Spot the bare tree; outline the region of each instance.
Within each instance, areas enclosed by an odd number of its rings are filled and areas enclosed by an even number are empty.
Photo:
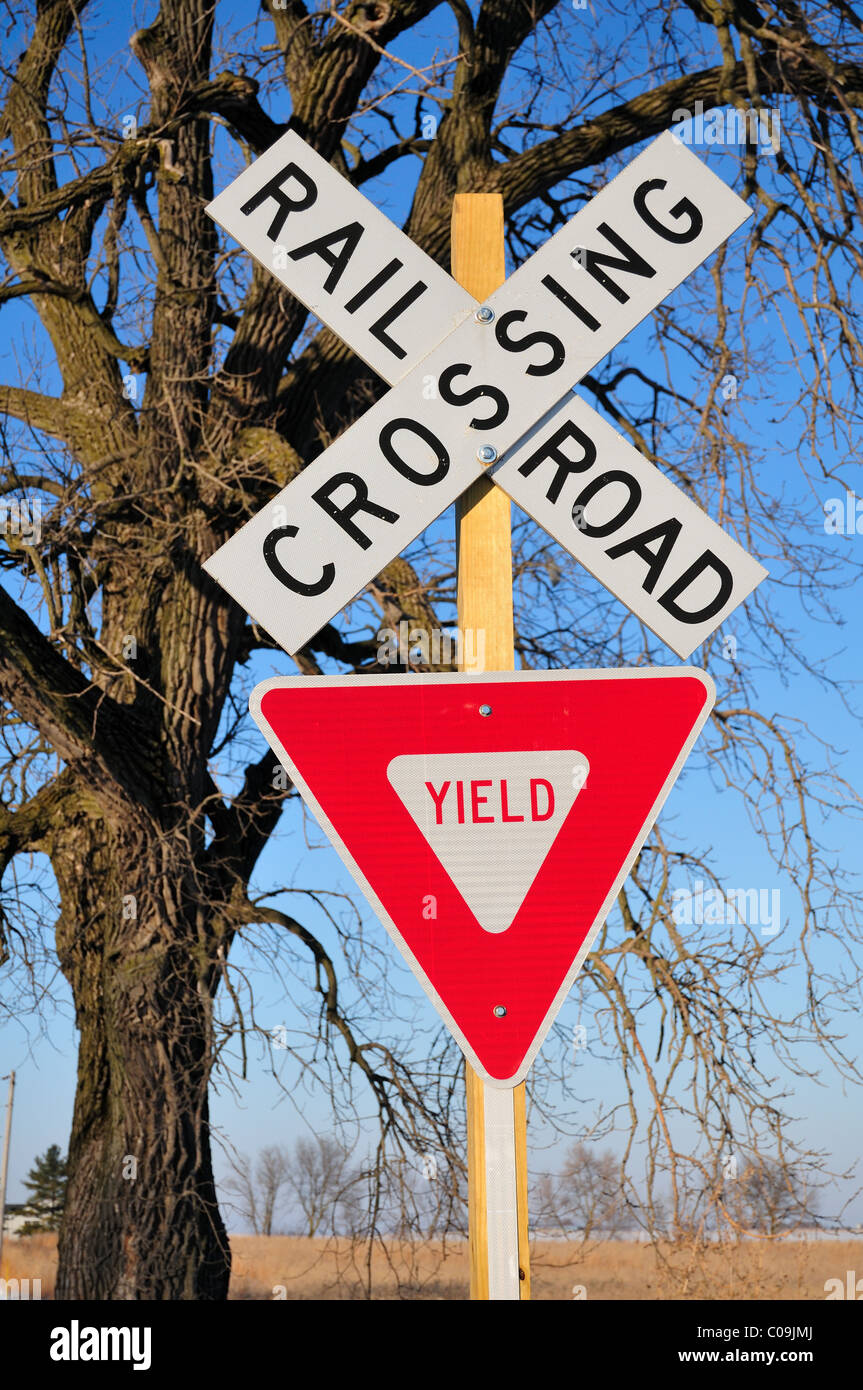
[[[214,54],[214,0],[164,0],[153,24],[131,35],[131,76],[99,50],[87,0],[33,0],[10,17],[0,130],[0,304],[14,324],[0,388],[0,497],[18,503],[17,524],[4,527],[0,597],[0,869],[5,872],[0,944],[19,994],[37,1000],[57,960],[73,992],[81,1047],[57,1290],[59,1298],[223,1299],[231,1261],[212,1176],[208,1094],[214,1067],[260,1034],[250,980],[236,964],[236,940],[263,952],[310,1022],[292,1052],[311,1086],[328,1087],[345,1123],[359,1108],[354,1079],[370,1094],[380,1125],[369,1211],[395,1159],[431,1151],[449,1174],[438,1190],[453,1212],[464,1197],[459,1057],[443,1031],[417,1029],[386,947],[333,914],[326,934],[312,931],[283,882],[257,881],[260,853],[297,806],[244,716],[249,670],[271,643],[203,572],[201,563],[385,388],[236,245],[221,243],[204,209],[213,192],[291,125],[353,183],[374,195],[397,167],[416,175],[406,230],[444,265],[454,192],[500,191],[514,260],[524,257],[647,140],[700,103],[735,113],[782,101],[782,150],[766,152],[749,129],[738,158],[739,187],[756,212],[750,230],[655,315],[638,366],[625,345],[581,386],[620,430],[770,565],[781,581],[749,603],[736,628],[745,662],[708,641],[698,659],[720,677],[720,697],[693,768],[708,793],[735,796],[796,895],[796,945],[787,958],[733,921],[680,929],[669,895],[682,874],[721,883],[706,851],[666,824],[648,842],[585,966],[580,988],[619,1060],[631,1101],[604,1118],[647,1145],[647,1220],[666,1185],[678,1214],[729,1138],[754,1150],[790,1153],[788,1102],[758,1060],[764,1048],[792,1064],[803,1040],[852,1078],[840,1012],[859,1008],[859,915],[822,832],[829,814],[859,809],[829,748],[756,688],[759,665],[844,693],[795,636],[799,612],[831,622],[834,592],[858,573],[849,557],[810,543],[813,496],[844,481],[862,415],[859,310],[863,64],[860,18],[851,5],[749,0],[664,0],[629,23],[631,7],[609,0],[592,16],[555,2],[352,0],[309,11],[301,0],[268,1],[247,32],[230,13]],[[657,658],[657,644],[526,520],[516,528],[517,646],[525,666],[640,663]],[[453,549],[429,537],[392,565],[297,657],[301,671],[376,669],[379,625],[442,628],[454,615]],[[783,476],[796,467],[799,487],[782,492],[764,467],[776,433],[744,409],[747,383],[783,423]],[[416,67],[395,46],[433,13],[443,35]],[[802,972],[801,1007],[778,1017],[768,987],[787,967]],[[534,1076],[533,1105],[542,1113],[558,1060],[551,1051]],[[29,500],[44,508],[41,528],[19,524]],[[127,1155],[137,1157],[137,1181],[122,1177]],[[824,966],[825,937],[843,964]]]
[[[726,1183],[723,1193],[724,1214],[737,1229],[775,1236],[801,1226],[814,1224],[816,1205],[815,1194],[807,1190],[805,1179],[791,1166],[774,1158],[759,1156],[747,1163],[737,1179]]]
[[[543,1174],[536,1186],[535,1199],[532,1204],[533,1220],[541,1231],[552,1229],[571,1238],[578,1237],[585,1242],[598,1236],[612,1239],[625,1223],[624,1197],[619,1161],[611,1150],[598,1152],[591,1146],[581,1142],[570,1147],[558,1172],[554,1174]]]
[[[260,1150],[255,1165],[247,1156],[238,1154],[232,1158],[230,1172],[222,1183],[223,1190],[228,1194],[234,1207],[242,1218],[251,1226],[255,1235],[272,1236],[275,1215],[283,1189],[289,1181],[290,1163],[285,1147],[271,1145]]]
[[[339,1219],[351,1191],[358,1181],[358,1171],[351,1162],[351,1154],[337,1139],[317,1135],[312,1139],[301,1138],[297,1140],[290,1156],[285,1163],[285,1179],[287,1186],[303,1216],[303,1233],[308,1236],[337,1232],[340,1224]]]

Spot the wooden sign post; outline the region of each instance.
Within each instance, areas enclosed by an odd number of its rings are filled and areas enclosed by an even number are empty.
[[[457,581],[458,628],[462,636],[462,653],[466,648],[465,633],[482,634],[482,645],[473,640],[471,650],[483,657],[483,670],[514,670],[511,528],[511,499],[484,476],[471,485],[456,501]],[[503,1113],[498,1119],[507,1129],[511,1102],[517,1215],[519,1294],[522,1299],[530,1298],[527,1189],[525,1082],[510,1090],[494,1092],[465,1061],[468,1140],[469,1207],[471,1299],[482,1300],[501,1295],[489,1287],[489,1185],[487,1181],[486,1138],[489,1105]],[[457,194],[454,199],[451,235],[451,271],[455,280],[482,302],[505,281],[503,200],[500,194]],[[504,1186],[512,1174],[502,1174]]]

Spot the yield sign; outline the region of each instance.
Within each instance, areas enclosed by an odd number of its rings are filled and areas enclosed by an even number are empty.
[[[249,705],[258,724],[474,1068],[490,1083],[509,1088],[523,1080],[714,702],[714,684],[701,670],[662,668],[410,676],[278,678],[257,686]]]

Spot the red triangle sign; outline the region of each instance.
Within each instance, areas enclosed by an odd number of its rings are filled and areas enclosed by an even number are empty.
[[[508,673],[303,677],[270,680],[255,688],[249,706],[259,726],[475,1069],[489,1081],[510,1087],[523,1079],[715,701],[713,681],[694,667]]]

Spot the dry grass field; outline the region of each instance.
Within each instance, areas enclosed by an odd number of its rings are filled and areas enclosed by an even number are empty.
[[[850,1269],[863,1278],[863,1240],[783,1239],[778,1241],[754,1240],[697,1250],[673,1245],[660,1248],[624,1241],[606,1242],[587,1250],[560,1242],[537,1242],[532,1257],[532,1297],[542,1300],[676,1299],[765,1300],[777,1299],[824,1300],[827,1279],[844,1279]],[[238,1235],[231,1238],[234,1265],[231,1299],[348,1300],[368,1297],[369,1249],[349,1242],[283,1236],[259,1237]],[[467,1297],[468,1267],[464,1242],[456,1241],[416,1246],[401,1241],[373,1249],[371,1260],[372,1298],[380,1299],[451,1300]],[[2,1277],[42,1280],[42,1298],[53,1297],[57,1239],[49,1235],[7,1240],[4,1248]]]

